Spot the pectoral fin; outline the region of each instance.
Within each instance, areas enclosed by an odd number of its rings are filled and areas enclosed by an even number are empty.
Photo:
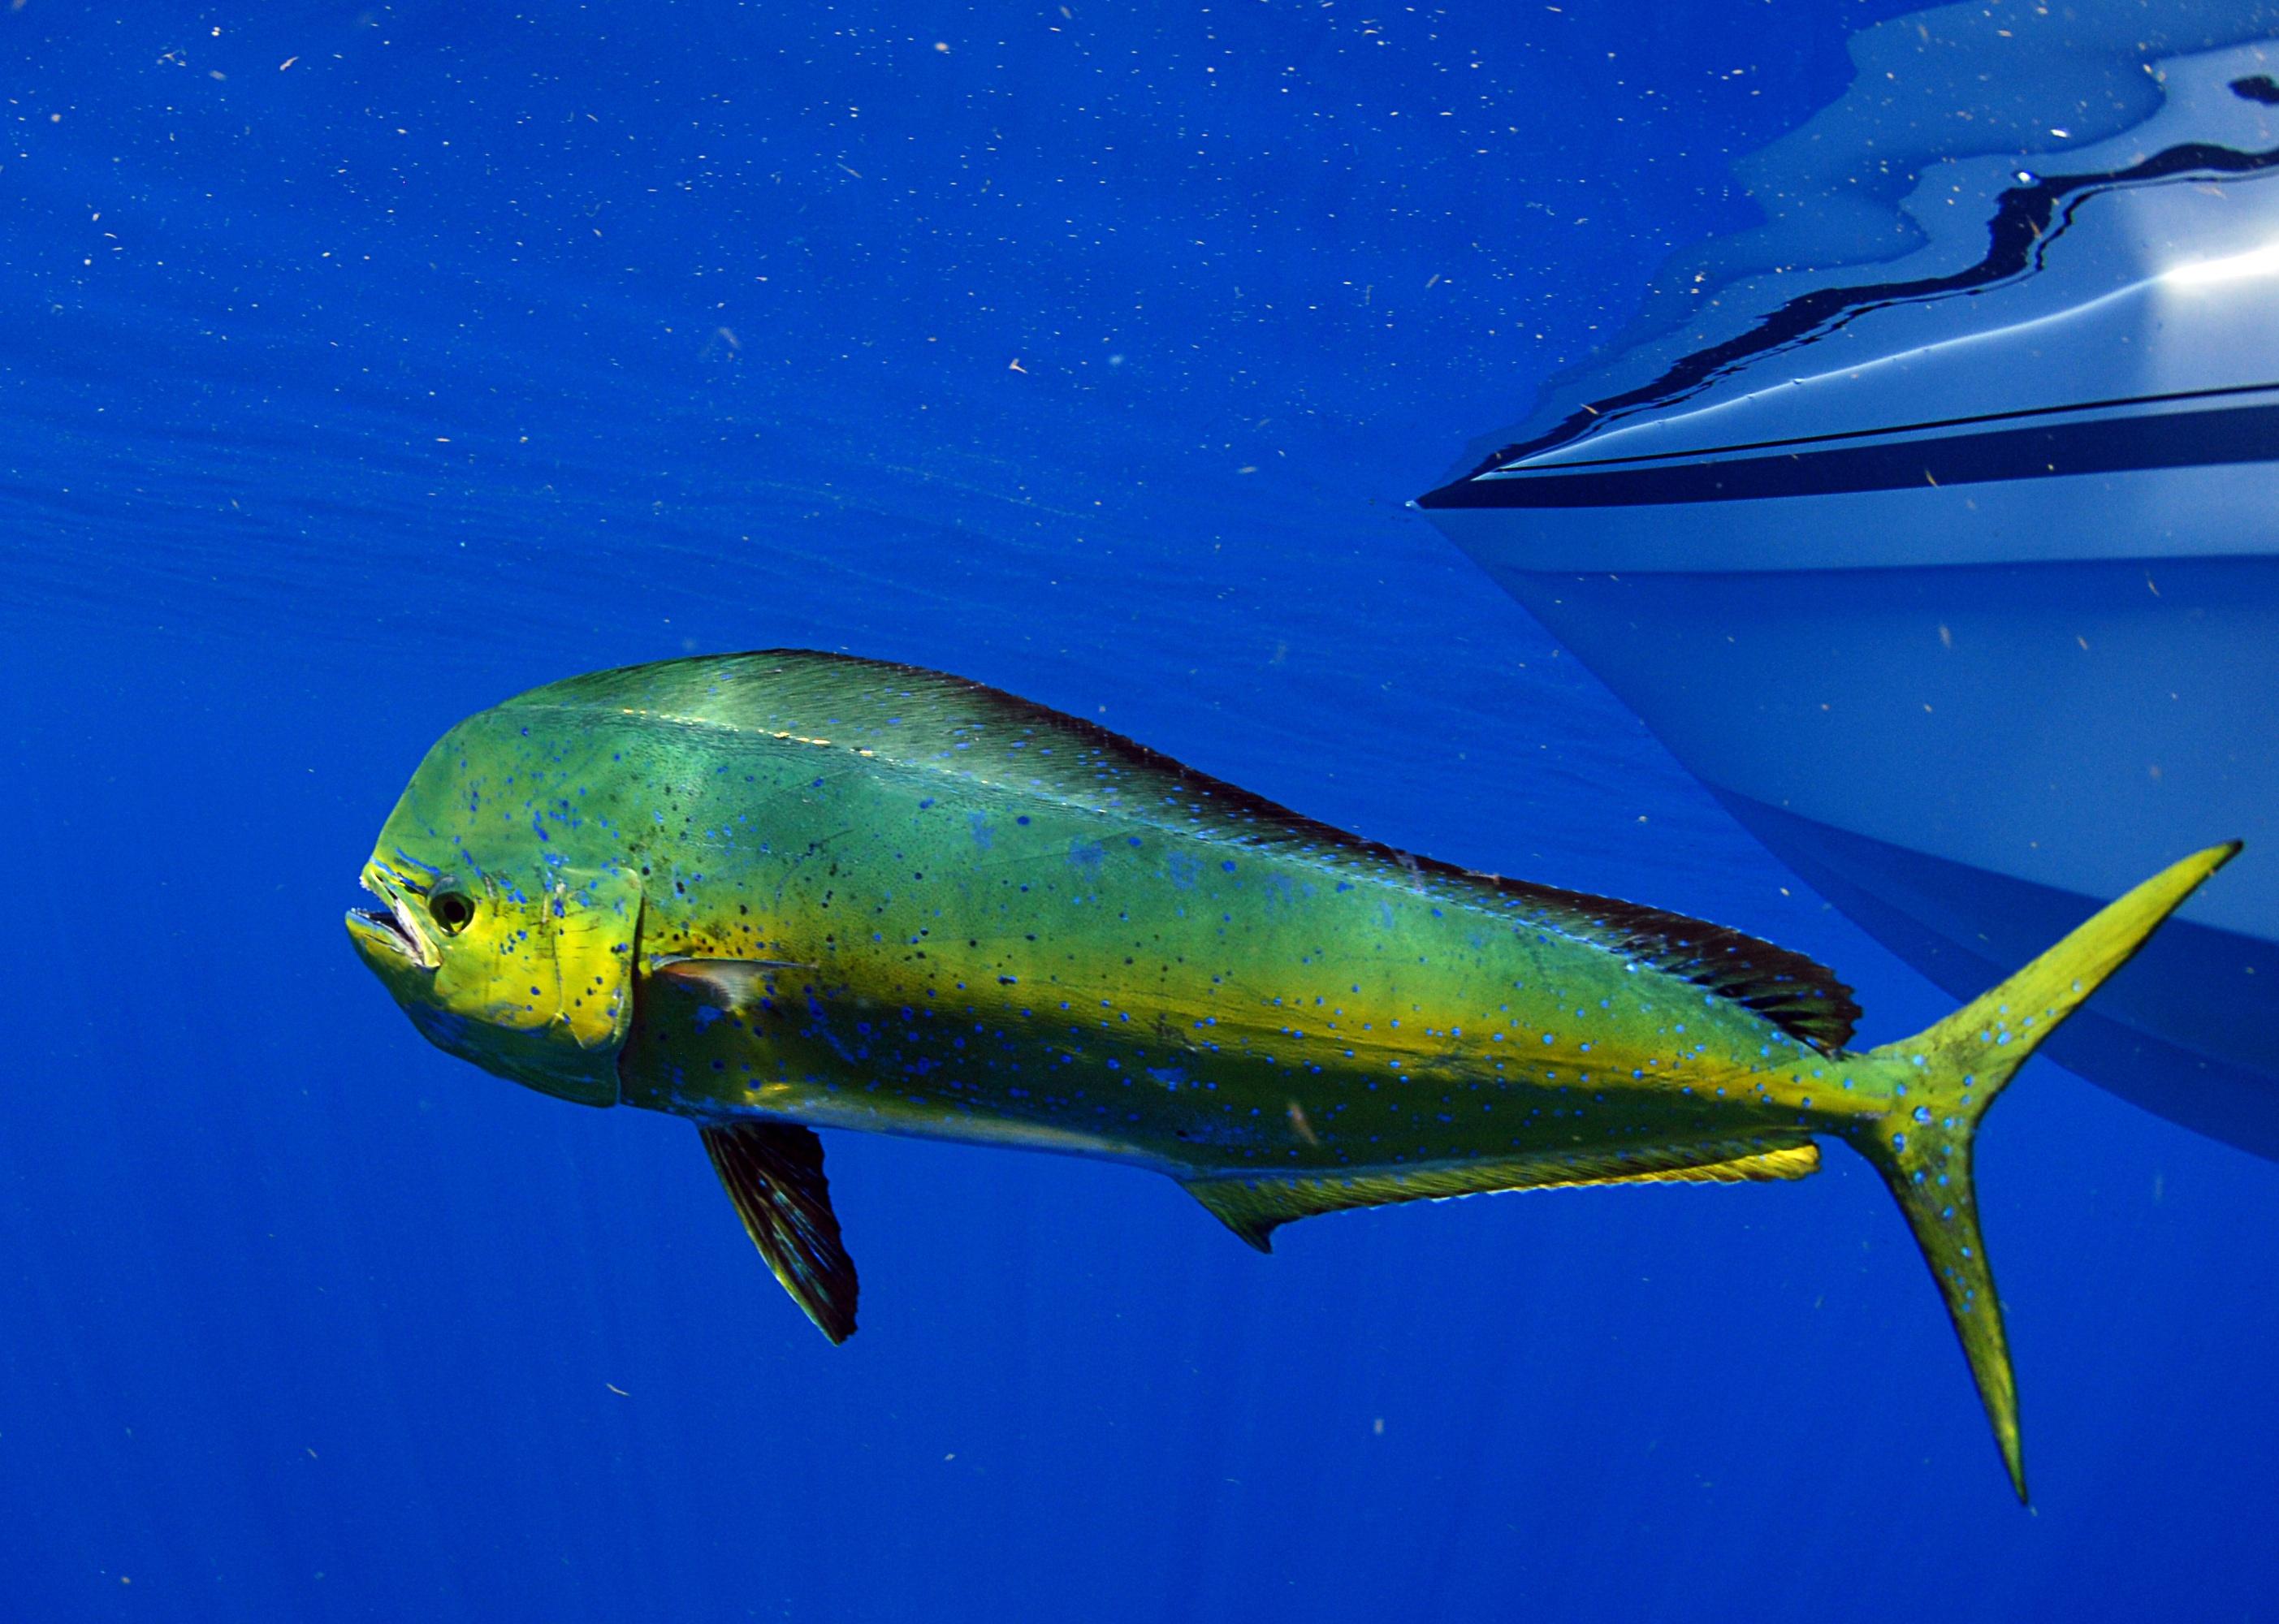
[[[690,989],[709,1004],[730,1011],[757,1003],[774,993],[783,972],[813,971],[814,964],[783,961],[659,957],[649,961],[648,972],[655,979]]]
[[[804,1312],[833,1344],[842,1343],[855,1332],[858,1283],[856,1268],[841,1243],[840,1229],[831,1204],[819,1139],[810,1129],[789,1123],[752,1122],[701,1128],[706,1149],[752,1240],[776,1276]]]
[[[1818,1170],[1818,1149],[1813,1142],[1754,1139],[1691,1144],[1588,1154],[1547,1154],[1453,1165],[1429,1166],[1354,1176],[1247,1176],[1190,1182],[1186,1187],[1234,1233],[1260,1252],[1270,1251],[1270,1232],[1284,1222],[1339,1210],[1523,1189],[1656,1183],[1731,1183],[1801,1178]]]

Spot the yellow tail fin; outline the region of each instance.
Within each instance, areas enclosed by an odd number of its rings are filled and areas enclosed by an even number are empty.
[[[1877,1167],[1897,1199],[1944,1296],[2019,1498],[2026,1500],[2014,1385],[2000,1312],[1980,1233],[1971,1170],[1972,1138],[1985,1112],[2024,1061],[2096,988],[2134,954],[2156,927],[2241,846],[2232,841],[2187,857],[2122,896],[2000,984],[1912,1038],[1869,1051],[1868,1058],[1889,1066],[1900,1108],[1884,1121],[1854,1132],[1851,1141]]]

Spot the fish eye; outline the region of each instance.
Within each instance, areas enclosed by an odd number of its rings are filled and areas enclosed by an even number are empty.
[[[471,897],[462,891],[439,888],[428,898],[427,909],[436,924],[448,934],[457,934],[471,923],[475,914],[475,905]]]

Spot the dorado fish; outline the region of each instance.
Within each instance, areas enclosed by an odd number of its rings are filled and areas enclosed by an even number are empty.
[[[1169,1174],[1238,1237],[1263,1252],[1279,1224],[1342,1209],[1539,1187],[1789,1180],[1815,1172],[1823,1137],[1858,1151],[1886,1181],[1932,1269],[2019,1498],[2026,1497],[2012,1367],[1979,1229],[1970,1156],[1977,1124],[2023,1061],[2237,846],[2211,846],[2145,882],[1993,990],[1912,1038],[1855,1052],[1851,990],[1806,957],[1725,928],[1623,901],[1469,871],[1365,840],[1300,816],[1088,723],[936,672],[814,652],[692,658],[582,676],[540,688],[460,723],[429,751],[384,827],[361,880],[383,906],[348,915],[353,943],[426,1038],[451,1053],[543,1092],[590,1106],[630,1105],[690,1118],[756,1247],[797,1304],[834,1343],[854,1331],[857,1281],[826,1186],[817,1127],[887,1132],[1100,1157]]]

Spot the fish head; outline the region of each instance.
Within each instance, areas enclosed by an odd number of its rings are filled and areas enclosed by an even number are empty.
[[[609,1107],[618,1100],[618,1057],[632,1024],[633,962],[641,895],[638,866],[610,849],[607,830],[559,812],[560,799],[543,800],[550,774],[526,747],[526,730],[505,746],[485,715],[445,735],[422,764],[383,829],[360,882],[381,906],[349,911],[346,922],[353,945],[426,1038],[447,1052],[537,1090],[579,1103]]]

